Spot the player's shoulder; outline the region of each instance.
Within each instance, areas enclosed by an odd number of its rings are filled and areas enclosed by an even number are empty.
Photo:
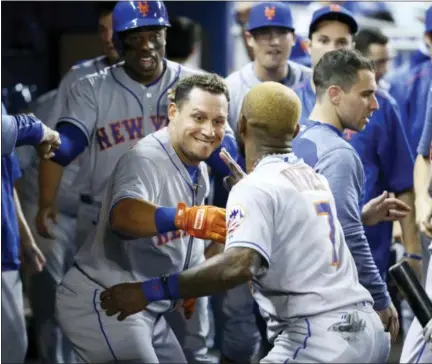
[[[74,64],[71,68],[72,71],[94,67],[96,64],[100,63],[105,62],[107,58],[105,55],[103,55],[90,59],[86,60],[82,60]]]
[[[135,144],[128,152],[130,157],[135,157],[144,158],[152,161],[153,163],[158,164],[161,160],[165,160],[169,159],[170,155],[170,141],[168,133],[167,127],[161,129],[146,136]]]
[[[182,78],[195,74],[200,74],[205,73],[203,70],[195,69],[191,67],[185,66],[179,63],[170,60],[164,59],[164,61],[166,65],[165,75],[163,76],[170,78]]]
[[[406,85],[411,85],[419,81],[420,80],[430,80],[431,75],[432,71],[432,63],[430,62],[424,62],[417,65],[410,70],[406,81]]]
[[[297,83],[302,81],[311,77],[313,72],[311,68],[293,61],[291,60],[287,60],[287,62],[291,70],[295,72],[299,75],[300,79]]]

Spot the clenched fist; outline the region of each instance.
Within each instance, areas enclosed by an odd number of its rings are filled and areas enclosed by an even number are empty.
[[[187,207],[185,203],[180,202],[177,207],[177,211],[175,219],[175,226],[179,229],[183,230],[194,237],[206,240],[212,240],[224,244],[226,236],[226,221],[225,219],[226,213],[225,209],[212,206],[197,206]]]

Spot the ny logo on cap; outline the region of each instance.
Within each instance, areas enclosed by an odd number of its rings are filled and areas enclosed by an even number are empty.
[[[341,6],[337,4],[331,4],[329,7],[330,10],[334,12],[340,12],[341,10]]]
[[[147,16],[149,11],[149,8],[148,1],[139,1],[138,4],[138,9],[140,13],[144,16]]]
[[[266,6],[265,9],[264,13],[265,17],[269,20],[272,20],[276,14],[276,10],[275,6],[271,6],[271,7]]]

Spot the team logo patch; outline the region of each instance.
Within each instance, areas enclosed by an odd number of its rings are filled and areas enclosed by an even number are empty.
[[[244,219],[246,215],[243,207],[239,205],[235,205],[230,209],[228,214],[227,233],[230,234],[236,230]]]
[[[272,7],[266,6],[265,9],[264,13],[266,18],[271,21],[275,17],[276,13],[276,9],[275,6],[270,6]]]
[[[148,1],[141,1],[139,2],[138,3],[138,9],[140,13],[144,16],[147,16],[149,11],[149,6]]]

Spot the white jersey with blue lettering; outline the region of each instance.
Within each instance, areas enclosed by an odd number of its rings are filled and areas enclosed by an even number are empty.
[[[168,127],[147,136],[121,157],[114,169],[103,200],[95,237],[87,239],[76,258],[77,267],[92,280],[106,289],[120,282],[135,281],[144,281],[154,277],[178,272],[203,261],[204,241],[193,238],[181,231],[175,231],[153,237],[130,240],[126,240],[110,230],[109,223],[110,210],[123,198],[132,198],[147,201],[156,205],[174,207],[183,200],[188,206],[202,205],[209,190],[209,179],[206,163],[200,163],[198,183],[194,185],[187,170],[173,148],[169,137]],[[157,312],[166,311],[170,306],[170,302],[162,301],[151,304],[147,309]]]
[[[261,309],[270,316],[269,328],[269,339],[274,338],[278,331],[273,331],[272,322],[283,324],[294,318],[312,316],[329,312],[354,304],[364,302],[374,303],[371,295],[359,282],[355,263],[346,244],[341,226],[337,218],[334,199],[326,179],[292,154],[277,156],[267,156],[259,162],[254,171],[238,183],[230,193],[227,206],[227,235],[226,250],[235,247],[246,247],[254,250],[260,254],[264,263],[251,282],[253,296]]]
[[[143,137],[162,128],[167,124],[168,100],[168,90],[174,87],[181,78],[198,72],[184,67],[174,62],[164,60],[164,71],[158,80],[149,85],[145,86],[131,79],[126,73],[122,63],[105,69],[100,73],[87,76],[76,82],[72,87],[67,97],[66,106],[58,122],[69,122],[80,128],[87,138],[88,148],[84,162],[80,172],[84,179],[79,178],[76,182],[82,193],[91,196],[93,200],[100,202],[104,188],[119,158]]]
[[[257,76],[254,70],[254,62],[250,62],[239,70],[233,73],[226,78],[226,81],[228,85],[230,94],[229,115],[229,123],[232,129],[235,130],[239,116],[244,97],[252,87],[262,82]],[[287,63],[289,71],[287,77],[279,82],[289,87],[291,87],[312,76],[312,71],[310,68],[288,60]]]

